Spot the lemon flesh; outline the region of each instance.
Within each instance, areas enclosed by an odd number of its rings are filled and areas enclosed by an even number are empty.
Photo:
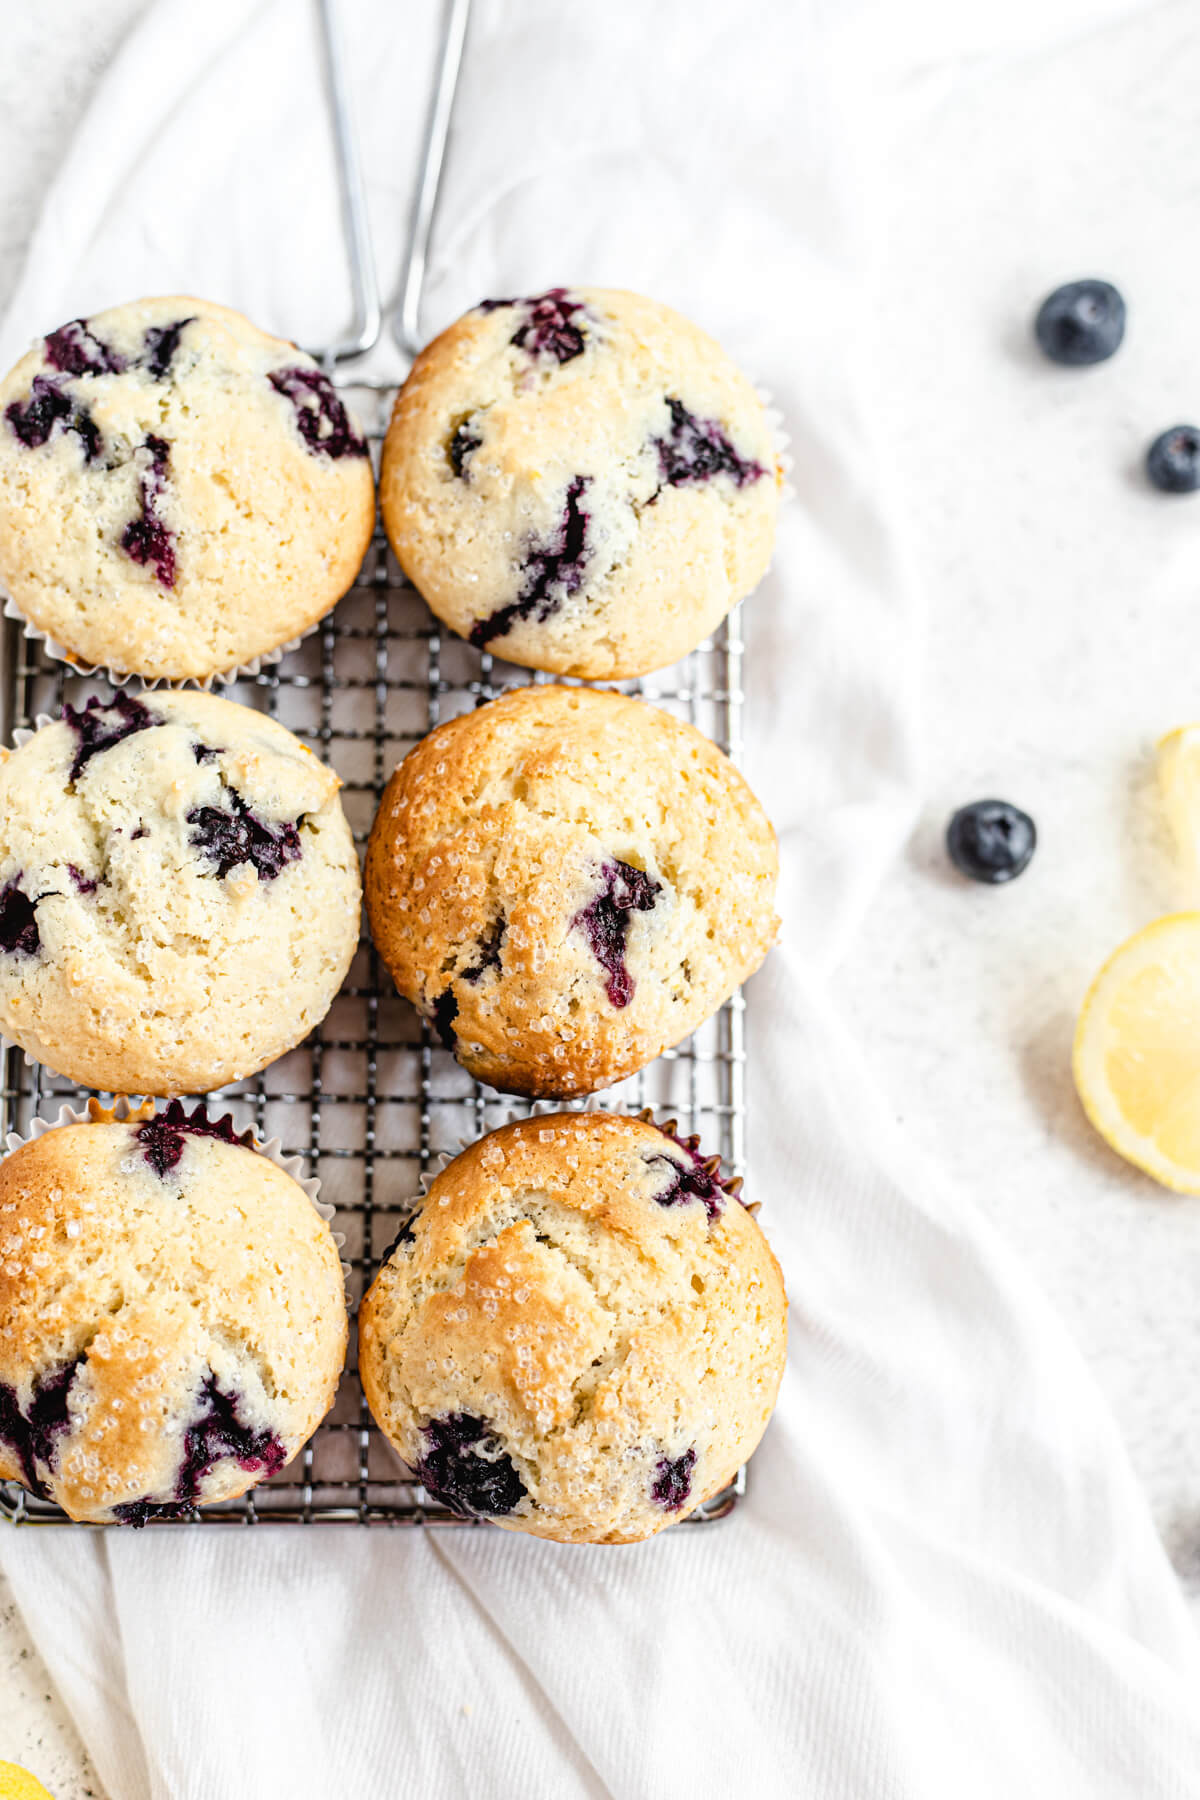
[[[51,1800],[51,1796],[40,1782],[25,1770],[12,1762],[0,1761],[0,1800]]]
[[[1162,917],[1124,943],[1102,968],[1085,999],[1076,1031],[1073,1062],[1076,1087],[1091,1123],[1117,1153],[1173,1190],[1200,1194],[1200,911]]]
[[[1188,876],[1200,879],[1200,724],[1192,724],[1177,729],[1166,735],[1157,745],[1157,768],[1161,799],[1181,865]]]

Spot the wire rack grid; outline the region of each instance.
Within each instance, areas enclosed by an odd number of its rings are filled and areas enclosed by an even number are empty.
[[[449,1153],[532,1106],[473,1082],[397,993],[365,937],[328,1017],[304,1044],[255,1077],[206,1097],[263,1137],[279,1136],[287,1153],[303,1156],[336,1210],[335,1229],[344,1233],[352,1314],[420,1185]],[[406,582],[381,531],[377,531],[356,584],[313,634],[278,664],[223,691],[287,725],[342,777],[345,808],[360,850],[394,766],[431,727],[520,683],[551,679],[508,665],[439,630],[417,592]],[[234,1501],[195,1512],[182,1525],[283,1522],[445,1527],[468,1525],[412,1482],[371,1418],[358,1379],[353,1332],[351,1351],[333,1409],[300,1456],[276,1476]],[[600,1098],[617,1112],[650,1108],[660,1120],[674,1118],[738,1175],[744,1167],[743,1000],[737,993],[692,1038]],[[711,640],[664,674],[622,686],[698,726],[737,760],[740,751],[741,641],[736,613]],[[4,736],[68,702],[76,706],[104,685],[75,675],[6,622]],[[8,1048],[0,1091],[0,1128],[24,1133],[35,1116],[53,1117],[63,1100],[79,1103],[80,1090]],[[0,1516],[21,1524],[65,1524],[65,1515],[11,1483],[0,1483]],[[378,451],[393,389],[349,385],[347,393]],[[686,1527],[726,1518],[745,1490],[745,1470],[729,1488],[689,1516]]]

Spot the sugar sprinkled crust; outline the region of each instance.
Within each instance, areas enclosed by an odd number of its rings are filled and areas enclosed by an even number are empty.
[[[441,334],[418,358],[397,400],[384,448],[380,493],[385,526],[402,565],[436,614],[460,634],[518,664],[593,679],[623,678],[668,665],[702,641],[761,578],[771,557],[780,473],[764,408],[750,384],[714,341],[671,308],[620,290],[581,288],[482,303]]]
[[[504,1127],[471,1146],[436,1178],[362,1303],[359,1364],[370,1410],[399,1453],[445,1503],[517,1530],[566,1542],[621,1543],[645,1539],[722,1489],[760,1440],[775,1402],[784,1361],[786,1301],[780,1271],[759,1226],[698,1152],[643,1118],[559,1113]]]
[[[387,787],[371,834],[366,865],[366,899],[373,937],[398,987],[429,1019],[471,1074],[501,1089],[551,1097],[584,1095],[629,1075],[693,1031],[762,962],[778,929],[773,899],[778,865],[774,832],[751,791],[726,757],[694,728],[643,702],[601,690],[536,686],[515,691],[435,729],[401,764]]]
[[[359,940],[360,884],[357,857],[338,796],[339,780],[284,727],[247,707],[203,693],[158,692],[71,710],[0,760],[0,1030],[40,1060],[83,1085],[121,1093],[198,1093],[258,1070],[300,1041],[328,1011]]]
[[[314,359],[221,306],[178,295],[119,306],[52,331],[0,381],[0,579],[26,617],[80,661],[149,677],[204,678],[269,652],[315,623],[352,584],[375,522],[373,480],[365,443]]]
[[[347,1328],[340,1262],[331,1234],[300,1186],[270,1160],[221,1132],[218,1121],[175,1109],[152,1120],[63,1126],[23,1146],[0,1163],[0,1473],[55,1501],[78,1521],[142,1523],[156,1511],[175,1512],[239,1494],[293,1457],[328,1409],[344,1362]]]

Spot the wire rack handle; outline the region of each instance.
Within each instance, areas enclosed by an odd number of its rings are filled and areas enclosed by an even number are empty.
[[[360,360],[376,347],[382,334],[383,314],[362,167],[347,77],[339,0],[318,0],[325,73],[339,188],[343,237],[352,298],[352,323],[345,339],[311,352],[328,369]],[[391,307],[393,338],[409,361],[421,349],[420,316],[421,301],[472,0],[445,0],[442,37],[410,219],[398,302]]]

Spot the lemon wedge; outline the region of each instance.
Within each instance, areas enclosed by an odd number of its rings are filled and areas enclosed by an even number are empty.
[[[14,1763],[0,1760],[0,1800],[51,1800],[51,1796],[40,1782],[25,1770]]]
[[[1181,864],[1189,877],[1200,878],[1200,724],[1190,724],[1174,730],[1162,738],[1157,747],[1157,766],[1161,799]]]
[[[1103,966],[1084,1001],[1075,1036],[1073,1066],[1077,1090],[1091,1123],[1117,1153],[1175,1191],[1200,1194],[1200,912],[1183,912],[1162,917],[1126,941]]]

